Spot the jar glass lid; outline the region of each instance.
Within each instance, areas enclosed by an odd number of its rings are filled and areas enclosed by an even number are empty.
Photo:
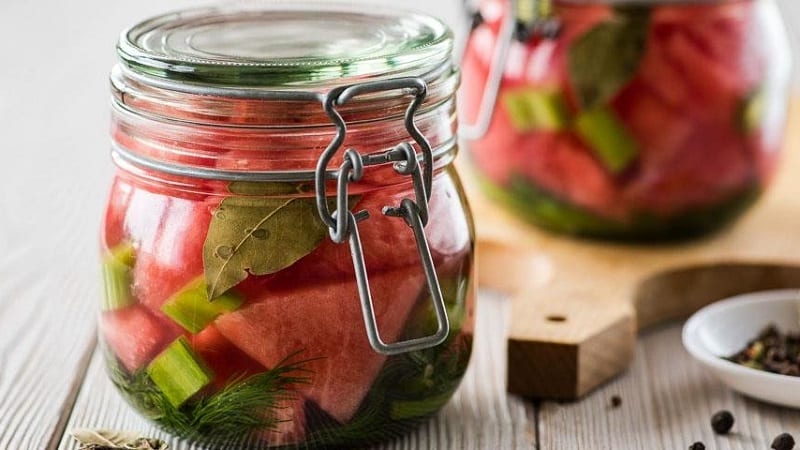
[[[446,62],[452,49],[452,34],[442,22],[428,16],[405,12],[323,3],[267,2],[256,5],[240,5],[190,10],[159,16],[138,24],[123,32],[118,44],[118,51],[122,64],[139,73],[156,77],[222,86],[251,86],[266,87],[299,86],[307,88],[351,83],[360,80],[422,75]]]

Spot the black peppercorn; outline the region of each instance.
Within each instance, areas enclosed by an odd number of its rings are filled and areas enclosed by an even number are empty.
[[[734,418],[732,414],[727,410],[723,410],[716,413],[711,417],[711,424],[713,429],[715,433],[720,434],[726,434],[730,431],[733,426],[734,422]]]
[[[705,446],[702,442],[694,442],[689,448],[689,450],[705,450],[706,447]]]
[[[622,399],[620,396],[616,395],[615,395],[611,397],[611,404],[612,408],[616,408],[620,407],[622,403]]]
[[[771,448],[775,450],[792,450],[795,446],[795,441],[791,434],[786,433],[782,433],[775,438],[772,443]]]

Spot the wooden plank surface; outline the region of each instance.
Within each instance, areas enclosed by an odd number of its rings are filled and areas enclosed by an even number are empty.
[[[680,324],[673,324],[644,333],[637,344],[637,355],[631,368],[626,374],[580,401],[572,403],[544,402],[539,412],[539,421],[541,449],[685,449],[696,440],[704,442],[707,448],[717,450],[755,450],[768,449],[773,438],[782,432],[800,433],[800,415],[799,411],[772,406],[745,398],[727,389],[703,370],[701,366],[690,359],[680,344]],[[716,436],[710,428],[710,415],[721,409],[730,409],[736,420],[733,433],[729,436]],[[618,394],[622,399],[621,407],[614,409],[610,407],[610,397]]]

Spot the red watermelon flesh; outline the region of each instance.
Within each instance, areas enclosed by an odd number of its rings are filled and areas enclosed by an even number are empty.
[[[138,253],[138,248],[152,248],[156,239],[157,232],[168,211],[170,200],[167,196],[157,194],[135,186],[125,207],[124,232],[133,241]]]
[[[164,302],[186,285],[203,274],[203,247],[214,207],[214,203],[220,201],[211,199],[207,202],[200,202],[177,198],[168,198],[167,206],[157,229],[149,234],[156,237],[151,241],[143,241],[137,250],[137,260],[133,270],[134,286],[134,294],[140,302],[159,315],[163,314],[160,310]]]
[[[662,41],[656,44],[661,46],[661,54],[665,60],[664,65],[671,65],[680,78],[666,78],[670,73],[664,73],[656,80],[647,80],[650,85],[671,85],[676,79],[684,82],[689,95],[690,103],[682,105],[683,109],[701,117],[724,121],[732,123],[741,100],[751,87],[748,82],[730,68],[726,67],[705,53],[700,43],[693,39],[688,32],[679,29],[664,36]]]
[[[307,363],[307,368],[313,372],[312,384],[300,390],[306,397],[316,402],[335,419],[343,423],[351,418],[374,381],[385,359],[383,355],[376,353],[368,343],[355,282],[298,285],[289,290],[260,292],[260,297],[250,299],[237,311],[220,316],[216,322],[218,330],[236,346],[266,367],[272,367],[294,352],[304,350],[298,359],[321,358]],[[376,315],[383,340],[393,343],[399,335],[423,285],[422,271],[416,267],[409,269],[370,273],[370,285],[374,298]]]
[[[180,335],[182,329],[166,320],[161,320],[140,305],[135,304],[125,308],[104,312],[100,320],[100,332],[105,342],[111,350],[119,359],[128,371],[133,372],[143,367]]]
[[[695,109],[689,106],[696,100],[692,95],[691,87],[686,80],[686,76],[683,72],[685,68],[676,66],[669,60],[665,47],[661,42],[669,38],[669,34],[673,33],[672,27],[655,24],[651,29],[646,51],[640,63],[636,79],[654,92],[664,102],[677,109],[681,109],[684,115],[693,116]],[[630,90],[629,86],[624,91]]]
[[[197,334],[188,336],[192,347],[211,370],[214,374],[214,387],[222,388],[232,380],[257,374],[265,371],[264,367],[252,359],[232,344],[218,331],[214,325],[210,325]]]
[[[469,143],[470,156],[483,175],[498,185],[506,185],[516,168],[512,159],[508,157],[511,153],[523,149],[521,136],[513,127],[507,111],[501,107],[495,111],[492,123],[484,139]]]
[[[214,374],[213,387],[220,390],[230,382],[261,373],[265,372],[265,368],[227,340],[217,329],[214,325],[210,325],[198,334],[188,337],[192,347]],[[269,443],[282,445],[301,442],[305,434],[304,397],[298,394],[293,398],[284,401],[272,412],[276,413],[278,422],[276,430],[264,432],[263,436]]]
[[[127,208],[132,196],[133,190],[132,186],[119,177],[114,179],[109,196],[102,226],[103,236],[103,243],[106,249],[110,249],[121,243],[125,237],[124,225]]]
[[[565,200],[589,210],[599,215],[614,217],[624,213],[620,200],[620,192],[613,178],[592,155],[590,150],[574,135],[567,133],[538,133],[525,137],[526,162],[519,161],[520,169],[530,178],[533,183]]]
[[[683,143],[675,147],[674,153],[651,170],[634,180],[626,189],[626,197],[635,207],[662,215],[669,215],[689,208],[713,205],[746,188],[755,180],[755,169],[747,153],[744,142],[741,137],[717,124],[700,122],[696,124]]]
[[[626,128],[641,145],[639,149],[639,166],[636,177],[650,177],[654,172],[659,173],[663,172],[665,164],[672,160],[696,128],[691,118],[687,116],[683,109],[674,108],[656,92],[639,80],[634,80],[621,92],[613,102],[613,106],[619,117],[625,123]]]

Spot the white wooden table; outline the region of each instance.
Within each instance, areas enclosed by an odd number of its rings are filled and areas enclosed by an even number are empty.
[[[112,168],[107,155],[108,94],[106,77],[113,60],[113,44],[119,31],[130,22],[160,11],[164,6],[157,1],[123,2],[88,0],[77,2],[3,0],[0,4],[0,215],[0,450],[76,449],[67,432],[75,426],[134,430],[164,436],[128,408],[106,380],[96,353],[95,324],[98,297],[97,230]],[[552,449],[682,449],[698,439],[712,444],[709,449],[765,449],[773,436],[784,430],[800,434],[800,413],[748,401],[723,389],[691,362],[680,347],[678,324],[643,334],[634,366],[626,375],[578,403],[537,403],[506,395],[504,387],[504,331],[509,309],[501,297],[483,291],[480,299],[477,335],[472,365],[460,391],[442,413],[418,431],[386,448],[496,449],[531,448]],[[723,408],[731,409],[737,417],[736,435],[714,439],[707,422],[711,412]],[[610,410],[609,401],[614,394],[623,398],[622,407]],[[168,6],[178,7],[194,3],[189,0],[175,0]],[[173,441],[173,449],[194,448]]]

